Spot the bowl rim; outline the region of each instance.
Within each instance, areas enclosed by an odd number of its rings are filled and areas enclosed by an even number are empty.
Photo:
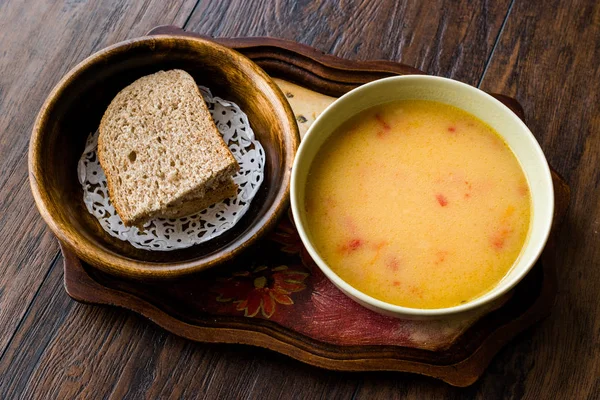
[[[132,46],[146,44],[153,49],[159,42],[177,41],[210,47],[231,54],[245,70],[252,70],[263,83],[263,88],[271,91],[274,98],[278,100],[283,109],[288,127],[285,133],[284,147],[287,151],[283,165],[292,165],[300,140],[299,130],[292,110],[282,91],[263,69],[247,57],[237,51],[207,39],[185,35],[169,34],[159,34],[130,39],[116,43],[90,55],[69,70],[53,88],[41,107],[35,120],[30,139],[28,155],[28,166],[30,187],[37,207],[42,217],[61,243],[73,251],[83,260],[106,272],[120,276],[139,279],[171,278],[186,275],[207,269],[230,260],[248,247],[274,226],[288,206],[291,180],[291,166],[283,170],[283,181],[272,204],[261,218],[233,241],[210,256],[188,261],[172,262],[153,262],[138,260],[96,246],[89,240],[74,229],[64,229],[67,225],[57,220],[48,207],[49,195],[48,190],[38,184],[42,176],[42,172],[39,166],[43,133],[43,128],[51,116],[50,112],[63,94],[67,86],[80,77],[82,73],[105,58],[114,54],[127,53]]]
[[[480,89],[459,81],[442,77],[427,75],[402,75],[379,79],[353,89],[330,104],[318,117],[305,134],[296,155],[292,169],[291,186],[291,205],[294,221],[300,237],[308,252],[322,272],[339,288],[348,296],[374,310],[389,315],[403,316],[417,318],[435,318],[463,313],[483,306],[503,296],[518,284],[537,262],[547,242],[551,229],[554,211],[554,194],[552,176],[547,160],[537,140],[524,122],[509,108],[497,99]],[[375,298],[353,287],[334,272],[320,256],[312,244],[302,222],[301,201],[298,197],[299,165],[307,152],[311,136],[318,135],[319,126],[327,119],[332,109],[338,107],[350,98],[360,95],[361,92],[396,81],[411,83],[422,81],[435,81],[448,83],[469,91],[479,96],[484,96],[497,107],[505,112],[519,125],[527,136],[536,154],[536,159],[541,161],[540,165],[540,176],[551,195],[544,199],[550,216],[541,228],[543,233],[539,241],[526,243],[534,249],[534,255],[529,263],[510,279],[501,290],[495,290],[509,275],[505,275],[490,291],[464,304],[450,307],[427,309],[401,306],[392,304]]]

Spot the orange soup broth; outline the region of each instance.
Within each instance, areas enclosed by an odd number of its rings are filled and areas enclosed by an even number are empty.
[[[319,254],[333,271],[345,281],[365,294],[392,304],[416,308],[441,308],[459,305],[488,292],[504,277],[518,258],[529,231],[531,202],[527,180],[516,157],[497,133],[482,121],[455,107],[431,101],[409,100],[384,104],[364,111],[341,126],[321,148],[309,172],[305,200],[305,208],[309,234]]]

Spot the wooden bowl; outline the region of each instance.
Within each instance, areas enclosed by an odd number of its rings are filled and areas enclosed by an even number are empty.
[[[282,92],[264,71],[245,56],[213,42],[197,38],[168,35],[159,35],[122,42],[96,53],[80,63],[65,76],[52,91],[39,112],[32,134],[29,152],[29,171],[31,188],[40,213],[60,241],[75,252],[80,258],[106,272],[129,278],[160,278],[181,276],[222,264],[247,248],[272,226],[288,205],[291,167],[299,141],[298,129],[292,112]],[[128,243],[112,237],[103,230],[95,217],[88,212],[83,201],[83,191],[77,177],[77,163],[83,151],[88,134],[96,130],[107,106],[119,91],[138,78],[158,71],[174,68],[183,69],[190,73],[198,84],[209,87],[214,95],[233,101],[247,114],[251,125],[266,154],[265,178],[247,213],[233,228],[215,239],[186,249],[167,252],[154,252],[137,249]]]

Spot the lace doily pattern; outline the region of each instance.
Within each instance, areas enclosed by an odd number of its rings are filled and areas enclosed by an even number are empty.
[[[98,131],[89,135],[84,151],[78,163],[78,177],[83,189],[83,198],[88,211],[97,218],[104,230],[112,236],[131,243],[134,247],[145,250],[166,251],[181,249],[205,242],[222,234],[235,225],[247,211],[264,178],[265,155],[264,150],[254,135],[247,117],[236,104],[213,96],[208,88],[199,86],[200,90],[218,129],[230,150],[240,165],[240,170],[233,178],[238,187],[237,197],[219,202],[196,214],[178,219],[169,219],[157,218],[146,223],[142,229],[125,226],[112,205],[109,198],[106,177],[96,154],[98,135]]]

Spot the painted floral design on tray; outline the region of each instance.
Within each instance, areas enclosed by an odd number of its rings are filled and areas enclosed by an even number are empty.
[[[234,302],[237,311],[244,311],[244,317],[255,317],[260,311],[263,317],[270,318],[274,313],[278,305],[288,306],[294,304],[291,294],[307,289],[304,280],[310,275],[298,268],[292,268],[282,265],[271,268],[263,265],[247,271],[234,272],[230,278],[220,278],[216,290],[219,296],[215,299],[219,302]]]
[[[321,342],[342,345],[392,345],[434,350],[447,348],[466,330],[491,309],[477,310],[469,314],[437,321],[424,321],[404,320],[384,316],[364,308],[345,295],[331,283],[316,265],[304,247],[296,230],[290,212],[279,221],[275,230],[246,254],[237,260],[227,273],[219,272],[189,282],[189,296],[194,299],[197,312],[215,315],[264,320],[278,325]]]

